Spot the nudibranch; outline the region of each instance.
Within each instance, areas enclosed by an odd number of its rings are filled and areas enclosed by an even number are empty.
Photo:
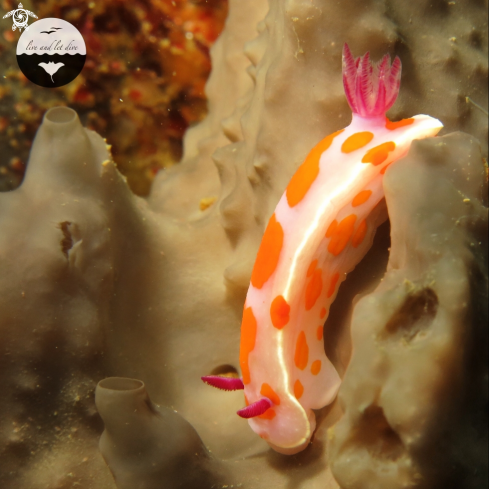
[[[242,379],[209,376],[201,378],[207,383],[225,390],[244,389],[246,407],[237,412],[241,417],[248,418],[251,428],[279,452],[289,454],[297,453],[308,445],[316,425],[313,409],[319,409],[333,402],[342,380],[324,351],[323,326],[341,283],[370,248],[378,223],[373,210],[383,198],[383,176],[389,165],[406,155],[413,140],[435,136],[443,126],[438,120],[426,115],[419,115],[396,122],[388,121],[386,113],[396,100],[400,85],[401,61],[397,56],[391,64],[389,55],[385,55],[377,64],[370,63],[369,52],[355,60],[346,44],[343,51],[343,80],[346,97],[353,113],[351,125],[326,137],[314,147],[293,176],[266,227],[253,270],[244,308],[241,330],[240,359]]]

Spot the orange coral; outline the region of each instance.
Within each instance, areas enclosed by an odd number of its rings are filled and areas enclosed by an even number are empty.
[[[125,2],[113,0],[83,2],[78,0],[33,1],[32,9],[41,18],[58,17],[73,23],[83,35],[87,48],[86,64],[79,77],[64,87],[52,90],[38,87],[22,77],[14,61],[17,32],[14,40],[0,40],[0,62],[12,67],[0,85],[0,99],[5,90],[0,118],[10,118],[13,113],[24,128],[22,134],[15,123],[0,134],[0,146],[10,147],[9,156],[26,160],[34,133],[45,110],[54,105],[68,105],[77,110],[84,124],[102,134],[112,146],[114,159],[135,193],[145,195],[149,190],[152,180],[159,169],[172,164],[180,159],[182,150],[182,137],[189,125],[202,119],[206,111],[204,88],[210,69],[209,49],[222,30],[227,11],[227,0],[160,0]],[[12,188],[19,184],[23,173],[6,169],[0,175],[0,188]],[[18,104],[30,105],[31,111],[17,111]],[[13,0],[4,0],[7,8],[13,7]]]

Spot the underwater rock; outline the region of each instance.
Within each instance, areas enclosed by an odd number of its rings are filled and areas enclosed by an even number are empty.
[[[109,311],[114,268],[109,252],[111,248],[107,209],[111,207],[104,188],[111,171],[119,180],[121,175],[103,163],[109,161],[109,153],[102,138],[93,132],[83,129],[74,110],[63,107],[48,111],[34,141],[28,172],[22,186],[11,193],[0,193],[0,278],[1,282],[0,335],[1,354],[0,385],[4,393],[0,401],[0,441],[2,465],[0,483],[1,487],[57,487],[71,480],[86,486],[95,477],[103,484],[111,483],[100,458],[94,451],[93,438],[99,432],[101,425],[93,403],[93,389],[103,373],[103,326]],[[38,470],[40,461],[49,470]]]
[[[48,112],[38,134],[22,187],[0,196],[0,387],[4,394],[0,400],[0,484],[7,489],[78,486],[84,489],[112,489],[116,486],[96,446],[103,427],[95,409],[93,392],[98,381],[111,375],[142,379],[156,404],[173,409],[190,424],[227,473],[225,484],[255,489],[299,486],[303,489],[337,489],[328,461],[328,429],[346,413],[334,432],[334,470],[339,481],[347,487],[363,476],[365,483],[382,483],[380,472],[347,465],[345,438],[358,421],[358,405],[353,387],[365,355],[365,373],[378,355],[374,340],[366,338],[364,351],[358,342],[360,323],[355,319],[352,346],[349,327],[355,294],[367,295],[380,283],[387,258],[389,226],[382,227],[369,254],[342,286],[325,329],[326,349],[341,377],[347,372],[352,347],[355,354],[340,397],[341,401],[317,413],[318,427],[308,449],[291,457],[273,453],[235,412],[245,405],[241,394],[211,390],[199,380],[202,375],[239,373],[238,351],[241,313],[255,255],[266,224],[290,178],[313,145],[329,133],[346,125],[348,110],[341,81],[341,49],[346,40],[356,55],[370,50],[374,59],[387,52],[400,55],[404,68],[401,94],[389,117],[394,120],[420,112],[439,118],[449,131],[464,130],[472,136],[449,136],[445,147],[463,163],[472,155],[475,175],[482,167],[466,137],[478,137],[487,154],[487,118],[474,106],[464,102],[467,95],[483,106],[487,100],[487,35],[482,2],[392,2],[386,12],[384,2],[307,0],[230,2],[230,19],[215,52],[223,54],[220,63],[213,56],[215,73],[228,73],[212,80],[209,118],[190,132],[183,164],[158,176],[149,199],[135,197],[113,164],[102,138],[80,126],[70,109],[63,109],[53,121]],[[403,189],[393,191],[395,166],[386,175],[394,236],[391,264],[404,267],[402,231],[416,247],[417,236],[429,236],[404,199],[418,194],[420,183],[404,168],[434,161],[430,171],[448,172],[430,145],[423,143],[401,164]],[[451,460],[457,459],[458,466],[477,466],[480,477],[486,476],[477,454],[464,448],[478,445],[468,417],[484,401],[479,382],[485,371],[475,364],[471,381],[465,381],[465,407],[457,404],[464,374],[455,380],[454,392],[443,393],[449,408],[459,412],[458,435],[453,431]],[[434,457],[429,430],[409,420],[408,412],[389,414],[385,403],[383,416],[402,444],[415,465],[425,453],[419,474],[436,473],[445,458]],[[397,375],[406,375],[405,394],[422,381],[418,402],[432,398],[435,406],[426,406],[427,420],[434,417],[448,379],[441,370],[430,371],[434,360],[425,354],[413,373],[394,360],[389,394],[395,395]],[[466,359],[479,345],[477,323],[461,333],[459,319],[449,317],[455,334],[447,336],[445,366],[455,369],[454,335],[474,334],[475,346],[466,349]],[[403,304],[405,279],[424,285],[422,272],[383,280],[395,289],[389,311],[393,314]],[[419,256],[419,268],[442,265],[436,250]],[[437,234],[439,209],[430,202],[426,209],[438,212],[424,221]],[[473,200],[460,171],[454,171],[460,191]],[[420,439],[412,450],[404,430],[412,427]],[[401,326],[383,342],[390,347],[406,330]],[[388,319],[380,310],[371,312],[382,320],[371,325],[380,329]],[[370,313],[366,297],[355,314]],[[439,304],[451,301],[436,288]],[[384,379],[373,377],[367,382],[384,386]],[[362,451],[354,436],[351,453]],[[367,384],[359,392],[372,397]],[[459,227],[468,240],[472,230]],[[414,377],[421,370],[427,372],[426,378]],[[471,294],[486,294],[482,286]],[[429,195],[436,186],[421,189]],[[450,310],[462,311],[454,301]],[[463,266],[460,281],[467,281]],[[258,36],[252,39],[258,19]],[[368,452],[359,462],[371,460]]]
[[[210,156],[216,149],[229,143],[229,131],[225,128],[230,125],[230,119],[234,120],[235,138],[242,139],[239,123],[239,115],[233,118],[233,114],[239,107],[243,108],[243,101],[248,99],[253,89],[253,82],[248,73],[250,62],[242,47],[256,36],[256,24],[266,15],[268,2],[261,0],[249,0],[245,2],[237,0],[229,0],[229,11],[224,30],[211,49],[212,69],[205,91],[208,98],[208,116],[199,124],[189,129],[184,137],[184,154],[180,165],[172,167],[158,173],[152,185],[149,202],[153,209],[178,218],[193,219],[203,217],[199,204],[202,199],[209,198],[214,202],[220,194],[220,181],[218,171]],[[181,192],[182,187],[192,191]]]
[[[339,423],[330,430],[331,444],[330,462],[336,478],[343,489],[450,488],[482,488],[487,484],[487,390],[485,386],[488,372],[487,359],[488,280],[487,265],[487,177],[478,142],[468,134],[454,133],[443,137],[414,142],[408,155],[385,173],[384,187],[391,225],[391,250],[386,274],[375,291],[361,299],[354,309],[351,327],[353,354],[339,394],[339,400],[345,412]]]

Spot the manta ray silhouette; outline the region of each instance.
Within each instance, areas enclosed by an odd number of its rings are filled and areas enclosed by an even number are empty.
[[[40,66],[50,75],[53,82],[54,84],[53,76],[64,64],[60,62],[60,63],[49,62],[47,63],[42,62],[37,65]]]

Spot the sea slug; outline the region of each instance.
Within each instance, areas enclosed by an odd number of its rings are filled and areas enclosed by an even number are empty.
[[[241,330],[240,363],[242,379],[209,376],[201,378],[207,383],[226,390],[244,389],[246,406],[237,413],[248,420],[250,426],[277,451],[288,454],[296,453],[308,445],[316,425],[313,409],[319,409],[333,402],[342,380],[331,362],[326,356],[323,341],[323,326],[341,283],[369,249],[378,224],[372,211],[384,197],[382,180],[387,167],[407,154],[412,140],[435,136],[443,126],[440,121],[423,114],[396,122],[389,121],[385,114],[396,100],[400,85],[401,61],[397,56],[391,65],[389,55],[385,55],[379,63],[372,64],[368,53],[355,60],[346,44],[343,51],[343,80],[346,96],[353,113],[351,125],[326,137],[315,146],[293,176],[268,223],[256,259],[244,308]]]

